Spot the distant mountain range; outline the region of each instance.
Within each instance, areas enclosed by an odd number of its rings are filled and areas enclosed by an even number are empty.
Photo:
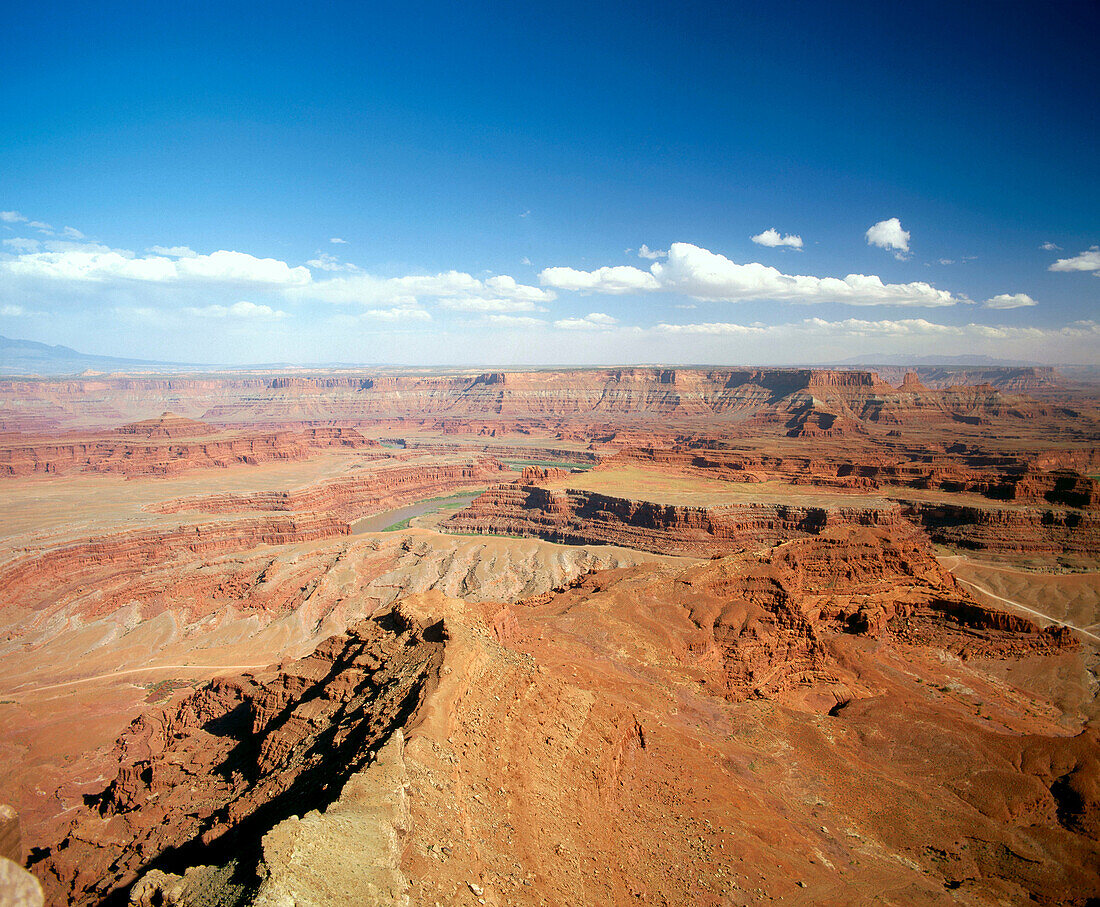
[[[0,374],[27,374],[42,375],[77,374],[86,371],[133,369],[195,368],[182,363],[113,357],[82,353],[65,346],[48,344],[0,336]]]

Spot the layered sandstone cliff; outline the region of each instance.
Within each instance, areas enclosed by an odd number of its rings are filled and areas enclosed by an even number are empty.
[[[319,428],[293,432],[239,433],[210,437],[215,430],[201,422],[163,418],[126,426],[107,436],[67,440],[51,439],[0,444],[0,476],[21,476],[75,472],[115,473],[128,476],[175,475],[193,469],[304,459],[316,449],[350,449],[382,455],[379,443],[347,428]]]
[[[142,873],[173,873],[198,864],[236,864],[251,874],[260,860],[261,837],[284,819],[333,803],[350,777],[368,766],[377,750],[410,719],[437,678],[444,644],[442,626],[426,627],[397,609],[349,628],[346,634],[326,640],[313,654],[271,673],[216,681],[170,710],[140,716],[117,744],[118,775],[74,817],[64,840],[36,856],[32,868],[47,883],[53,902],[90,903],[124,892]],[[241,894],[241,887],[226,879],[224,886]]]
[[[828,507],[757,503],[696,507],[640,501],[577,490],[557,490],[534,485],[501,485],[490,489],[443,524],[450,531],[533,536],[570,544],[611,544],[664,553],[712,557],[754,546],[776,544],[794,537],[813,534],[834,525],[897,526],[903,523],[900,506],[884,504],[880,507]]]
[[[254,511],[293,512],[322,511],[349,521],[428,496],[439,495],[497,480],[509,469],[494,458],[484,457],[466,464],[422,464],[402,466],[380,467],[362,475],[341,477],[294,490],[214,494],[182,498],[160,503],[148,509],[163,513],[194,511],[209,513],[229,513]]]
[[[229,552],[249,550],[259,545],[281,545],[326,539],[349,534],[350,528],[346,522],[326,513],[306,513],[293,516],[276,516],[217,521],[158,529],[136,530],[61,544],[36,553],[15,558],[0,567],[0,597],[4,604],[14,603],[28,606],[39,599],[41,593],[53,593],[96,568],[111,567],[116,571],[139,573],[151,564],[162,565],[174,559],[186,560],[196,556],[207,558]]]

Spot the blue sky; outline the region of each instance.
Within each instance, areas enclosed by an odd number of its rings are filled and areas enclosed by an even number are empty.
[[[844,4],[786,3],[598,4],[223,4],[51,4],[0,35],[0,333],[108,354],[205,362],[323,361],[511,365],[645,362],[798,363],[871,355],[976,354],[1052,362],[1100,360],[1100,121],[1099,7],[1094,3]]]

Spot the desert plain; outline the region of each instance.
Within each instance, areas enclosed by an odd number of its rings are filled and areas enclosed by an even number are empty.
[[[1100,729],[1096,699],[1100,629],[1100,390],[1043,368],[725,369],[639,368],[497,372],[378,370],[0,379],[0,787],[5,855],[30,868],[50,903],[219,905],[432,904],[1091,904],[1100,902]]]

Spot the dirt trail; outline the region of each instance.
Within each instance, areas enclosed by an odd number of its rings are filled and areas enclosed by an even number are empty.
[[[1096,642],[1100,643],[1100,636],[1074,624],[1055,618],[1015,601],[996,594],[974,582],[956,576],[957,580],[962,584],[988,597],[1015,607],[1057,625],[1064,626],[1087,637]],[[954,568],[948,568],[950,572],[954,573]]]
[[[28,690],[14,689],[5,695],[22,697],[65,687],[77,685],[134,674],[173,670],[184,670],[196,672],[235,672],[261,669],[270,666],[266,663],[243,665],[199,665],[191,664],[157,665],[112,672],[38,687]]]

